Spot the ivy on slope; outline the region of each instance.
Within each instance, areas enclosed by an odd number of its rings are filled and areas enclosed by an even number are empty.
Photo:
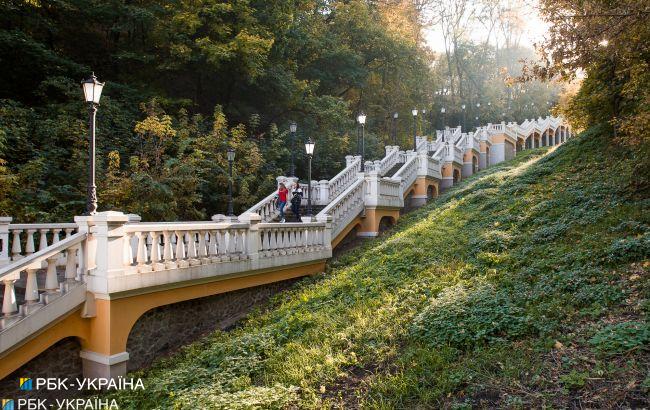
[[[649,201],[627,188],[630,174],[626,161],[611,162],[611,153],[601,151],[602,139],[596,131],[572,140],[551,152],[543,149],[523,152],[514,160],[479,173],[421,209],[403,218],[392,234],[373,240],[331,262],[326,274],[304,280],[295,289],[276,296],[271,310],[254,312],[242,326],[229,332],[216,332],[135,376],[144,377],[145,391],[121,392],[116,396],[122,408],[266,408],[342,406],[395,407],[472,405],[489,383],[498,384],[497,378],[511,382],[532,369],[581,321],[589,320],[593,346],[615,340],[623,348],[598,347],[602,352],[647,354],[648,275],[644,268],[635,280],[621,272],[650,256]],[[641,299],[631,310],[636,321],[613,330],[623,335],[640,335],[633,344],[618,340],[599,322],[636,295]],[[563,379],[567,389],[584,384],[588,378],[574,369]],[[498,396],[491,403],[500,406],[513,404]],[[544,402],[524,397],[520,403],[536,405]]]

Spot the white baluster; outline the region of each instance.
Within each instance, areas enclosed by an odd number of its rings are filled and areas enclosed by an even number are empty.
[[[26,232],[26,240],[25,251],[25,255],[29,255],[34,253],[35,251],[34,235],[36,231],[35,229],[27,229]]]
[[[196,231],[189,231],[186,236],[188,243],[188,252],[187,256],[189,260],[190,265],[193,266],[200,264],[200,262],[197,258],[196,239]]]
[[[132,252],[131,239],[133,234],[131,233],[125,233],[124,237],[123,246],[123,261],[124,265],[129,266],[133,265],[133,256]]]
[[[148,258],[147,251],[146,240],[147,242],[147,234],[144,232],[138,232],[137,235],[138,241],[137,254],[136,263],[137,261],[138,272],[148,272],[152,270],[151,266],[147,265]]]
[[[59,255],[47,258],[47,267],[45,285],[45,290],[49,293],[56,293],[59,289],[59,284],[57,275],[56,266]]]
[[[165,264],[161,263],[160,244],[160,233],[155,231],[150,231],[151,243],[151,251],[150,256],[152,269],[155,271],[160,271],[165,268]]]
[[[27,269],[27,275],[26,284],[25,295],[24,299],[26,304],[26,314],[29,314],[32,309],[28,309],[33,305],[37,305],[39,301],[39,296],[37,280],[36,274],[39,269]]]
[[[163,251],[164,265],[166,269],[176,269],[176,264],[173,260],[173,249],[171,239],[171,235],[168,230],[163,231],[163,236],[164,244]]]
[[[15,280],[13,279],[4,279],[3,282],[5,287],[4,290],[3,303],[2,310],[3,316],[8,317],[16,314],[18,309],[16,300],[15,287],[14,288]]]
[[[210,259],[208,257],[208,253],[206,247],[206,231],[199,231],[198,234],[198,256],[202,264],[206,264],[210,263]]]
[[[209,257],[212,263],[215,263],[220,261],[218,254],[218,250],[217,231],[215,230],[211,230],[213,231],[209,231],[209,246],[208,251]]]
[[[189,262],[186,260],[186,256],[184,242],[184,235],[179,231],[175,231],[176,239],[176,261],[179,268],[184,268],[189,266]]]
[[[12,260],[17,260],[23,258],[20,239],[20,234],[23,230],[16,229],[11,233],[13,233],[12,242]]]
[[[40,234],[39,247],[39,251],[42,250],[46,249],[48,247],[47,238],[47,234],[49,230],[50,229],[39,229]]]
[[[65,275],[66,283],[70,283],[76,281],[77,269],[77,258],[76,254],[78,246],[66,249],[66,262]]]

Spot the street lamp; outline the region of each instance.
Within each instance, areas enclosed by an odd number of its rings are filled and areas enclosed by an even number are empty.
[[[235,150],[230,146],[227,151],[227,158],[229,166],[229,180],[228,193],[229,197],[228,202],[228,208],[227,215],[231,217],[234,215],[233,212],[233,164],[235,157]]]
[[[361,153],[360,151],[361,159],[361,170],[363,173],[364,169],[365,145],[365,129],[366,115],[362,112],[358,115],[357,120],[361,127]],[[312,152],[313,150],[313,142],[312,144]]]
[[[424,135],[427,135],[427,131],[426,116],[426,109],[422,109],[421,111],[422,117],[422,131]]]
[[[465,113],[466,105],[464,104],[461,105],[462,111],[462,128],[465,129],[466,127]]]
[[[312,160],[315,144],[313,140],[310,137],[305,143],[305,150],[308,157],[308,180],[307,197],[308,201],[307,206],[307,216],[311,218],[312,216],[311,191],[311,182],[312,178],[311,176]],[[364,123],[365,121],[365,115],[364,117]]]
[[[93,72],[90,78],[82,82],[82,86],[86,103],[88,103],[89,115],[89,174],[87,186],[87,195],[86,214],[91,215],[95,214],[97,210],[97,197],[95,181],[95,133],[96,129],[95,124],[96,114],[104,84],[99,82]]]
[[[417,134],[416,123],[417,119],[418,111],[417,109],[412,109],[413,123],[413,137],[414,135],[413,144],[414,142],[413,149],[415,153],[417,150],[417,137],[416,139]]]
[[[397,124],[398,114],[396,111],[393,115],[393,145],[398,145],[396,144],[397,134]]]
[[[446,111],[445,107],[442,107],[440,113],[441,111],[442,117],[442,125],[443,133],[446,125],[445,120],[445,118]],[[443,134],[444,136],[444,133]]]
[[[295,149],[295,136],[297,129],[297,123],[293,121],[292,121],[289,126],[291,136],[290,149],[291,150],[290,155],[290,175],[291,177],[295,177],[294,153]]]
[[[479,122],[480,112],[480,106],[481,106],[480,102],[477,102],[476,105],[477,110],[477,114],[475,118],[476,120],[476,126],[478,127],[480,126]]]

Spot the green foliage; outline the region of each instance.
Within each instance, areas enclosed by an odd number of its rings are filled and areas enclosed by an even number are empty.
[[[114,393],[123,408],[182,407],[190,403],[203,403],[203,407],[220,406],[227,399],[232,407],[248,405],[310,408],[336,406],[337,387],[355,377],[361,383],[347,387],[360,399],[344,405],[379,408],[448,407],[452,404],[477,407],[473,397],[494,394],[494,385],[523,385],[522,389],[547,388],[545,395],[566,394],[587,388],[592,374],[569,361],[560,371],[560,380],[544,378],[544,360],[559,340],[574,344],[579,337],[597,352],[599,348],[586,342],[592,335],[576,329],[576,323],[599,323],[647,287],[647,279],[639,277],[636,289],[621,273],[632,262],[643,262],[640,253],[624,261],[607,259],[609,247],[618,240],[645,232],[647,202],[618,199],[626,195],[625,179],[630,177],[624,162],[613,170],[607,154],[594,149],[599,143],[582,136],[548,154],[544,149],[524,152],[513,161],[485,170],[442,195],[438,200],[401,218],[395,231],[332,260],[327,274],[302,280],[294,289],[277,295],[270,309],[253,313],[241,326],[228,332],[217,332],[142,372],[147,390]],[[631,343],[625,352],[640,361],[648,343],[640,345],[642,331],[616,330],[618,343]],[[491,407],[532,407],[529,394],[520,399],[496,398]],[[541,240],[544,227],[562,223],[567,229],[552,240]],[[570,218],[587,212],[588,224],[572,223]],[[617,384],[617,375],[598,375]],[[573,160],[580,152],[581,162]],[[644,324],[644,316],[635,323]]]
[[[516,339],[533,334],[534,329],[531,318],[527,316],[525,310],[514,303],[510,295],[511,291],[507,289],[498,290],[489,285],[480,285],[474,288],[468,288],[458,285],[446,289],[439,295],[414,319],[411,331],[415,339],[432,348],[445,345],[463,350],[470,349],[484,344]]]
[[[646,350],[650,349],[650,323],[646,322],[629,321],[606,326],[599,330],[589,341],[594,348],[601,353],[608,355],[615,355],[628,353],[634,350]]]

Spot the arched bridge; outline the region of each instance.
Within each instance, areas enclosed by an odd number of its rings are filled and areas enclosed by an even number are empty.
[[[405,209],[418,206],[477,171],[511,158],[524,149],[561,144],[571,136],[570,127],[561,118],[549,117],[517,123],[490,124],[465,134],[459,127],[436,131],[435,138],[416,137],[416,150],[402,150],[397,146],[387,146],[383,159],[365,162],[362,173],[360,156],[346,156],[346,167],[332,179],[312,182],[311,192],[303,183],[303,188],[319,211],[314,217],[301,222],[279,223],[274,192],[233,220],[216,214],[211,221],[187,222],[142,222],[138,216],[114,212],[75,217],[74,223],[12,224],[10,218],[0,218],[0,280],[4,286],[0,324],[0,379],[5,377],[62,339],[74,336],[80,342],[84,376],[89,377],[113,377],[125,375],[128,358],[127,340],[136,321],[146,312],[156,307],[321,272],[333,249],[349,236],[373,236],[394,223]],[[279,176],[278,180],[290,188],[299,182],[294,178]]]

